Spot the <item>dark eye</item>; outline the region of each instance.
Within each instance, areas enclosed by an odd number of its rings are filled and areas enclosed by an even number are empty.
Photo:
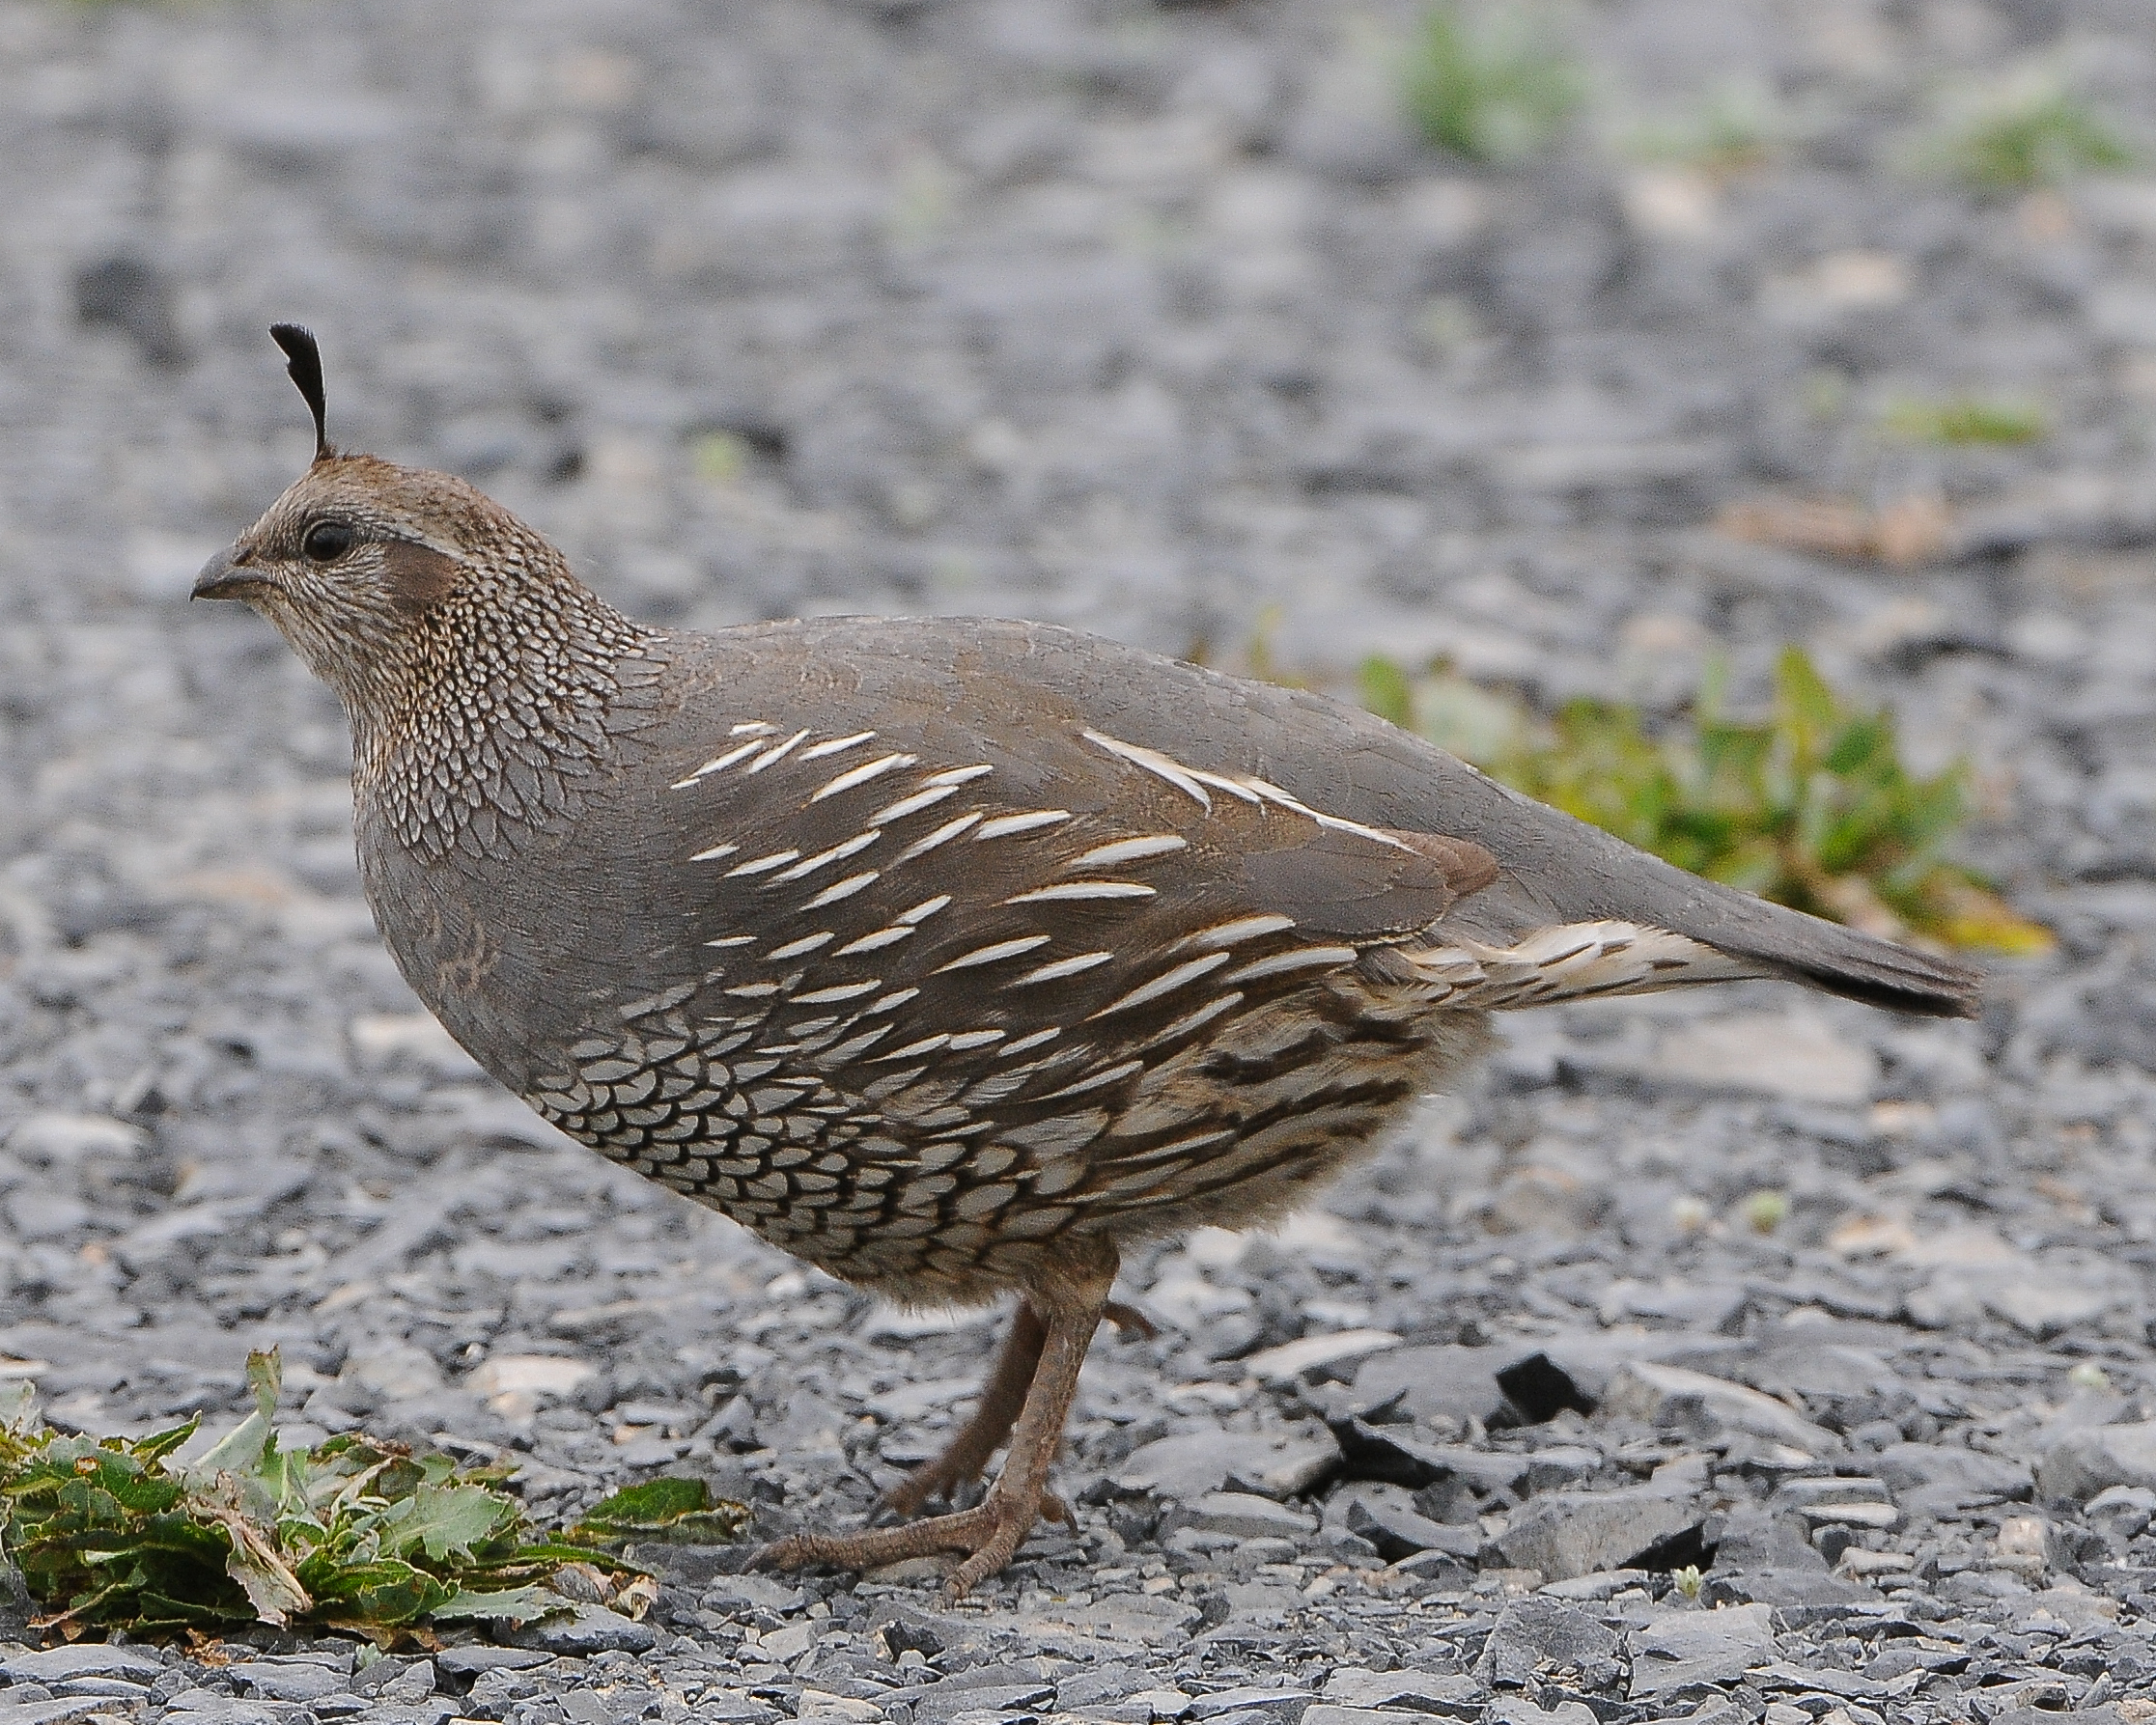
[[[321,520],[309,527],[302,541],[302,548],[309,559],[321,563],[332,562],[346,554],[356,542],[356,533],[349,523],[336,520]]]

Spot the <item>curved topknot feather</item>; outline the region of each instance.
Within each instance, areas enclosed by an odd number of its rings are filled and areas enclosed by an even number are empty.
[[[328,459],[336,453],[326,438],[324,383],[319,346],[313,333],[301,325],[283,322],[271,325],[270,334],[289,359],[288,373],[309,405],[316,430],[316,460]]]

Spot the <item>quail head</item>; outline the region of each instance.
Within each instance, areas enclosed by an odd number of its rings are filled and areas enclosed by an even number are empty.
[[[242,598],[267,618],[342,698],[353,731],[356,833],[365,891],[409,985],[486,1070],[566,1133],[849,1282],[913,1306],[1016,1298],[1016,1315],[969,1424],[887,1499],[908,1516],[1008,1456],[974,1507],[860,1533],[781,1540],[767,1562],[861,1567],[947,1552],[956,1595],[1005,1565],[1041,1514],[1080,1366],[1127,1246],[1204,1225],[1257,1226],[1304,1202],[1392,1122],[1488,1047],[1492,1012],[1740,978],[1780,978],[1908,1013],[1967,1015],[1976,1000],[1973,972],[1699,879],[1507,790],[1412,735],[1323,696],[1250,682],[1058,627],[985,619],[810,619],[694,633],[635,624],[582,586],[545,540],[461,480],[329,447],[314,339],[289,324],[274,331],[316,419],[311,467],[199,577],[195,596]]]

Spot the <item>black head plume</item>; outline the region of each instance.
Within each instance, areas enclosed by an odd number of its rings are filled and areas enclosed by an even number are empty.
[[[310,331],[296,324],[280,323],[270,326],[272,338],[288,357],[289,374],[310,407],[317,434],[316,460],[327,459],[335,453],[326,438],[323,375],[317,340]]]

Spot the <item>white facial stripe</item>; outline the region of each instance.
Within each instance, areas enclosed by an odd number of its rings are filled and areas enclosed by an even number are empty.
[[[915,764],[917,756],[895,753],[856,766],[835,777],[813,793],[808,800],[813,803],[873,780],[898,768]]]
[[[1063,865],[1065,872],[1076,872],[1108,867],[1171,853],[1188,848],[1188,840],[1176,835],[1155,834],[1118,841],[1098,847],[1083,853]]]
[[[1145,1004],[1193,981],[1229,961],[1232,955],[1222,952],[1182,963],[1126,994],[1092,1015],[1095,1019]]]

